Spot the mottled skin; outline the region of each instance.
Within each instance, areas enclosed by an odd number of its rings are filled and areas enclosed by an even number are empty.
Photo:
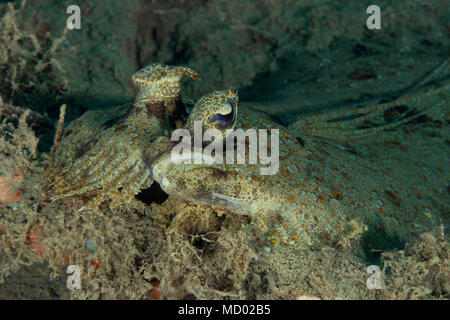
[[[90,111],[70,124],[65,130],[62,139],[55,152],[52,166],[49,171],[49,179],[55,193],[54,199],[75,195],[86,195],[89,199],[89,204],[95,205],[105,200],[112,200],[111,206],[130,199],[142,189],[150,186],[153,181],[149,166],[152,158],[168,148],[160,139],[168,134],[174,125],[185,118],[184,108],[180,100],[181,80],[182,74],[196,79],[198,75],[189,68],[166,66],[155,64],[143,68],[133,75],[130,83],[135,90],[135,100],[131,103],[106,110]]]
[[[394,171],[386,176],[386,169],[393,168],[393,163],[388,161],[396,152],[386,151],[391,155],[387,159],[370,157],[362,154],[369,152],[370,146],[362,145],[358,151],[321,140],[311,139],[310,135],[319,133],[307,126],[303,126],[304,132],[293,129],[298,123],[291,128],[285,128],[271,121],[263,114],[256,111],[258,105],[250,104],[241,107],[235,128],[280,128],[280,169],[275,176],[261,176],[259,169],[262,164],[252,165],[204,165],[190,164],[168,165],[168,155],[162,158],[154,166],[154,178],[167,193],[192,201],[206,204],[218,209],[251,216],[257,228],[265,233],[265,238],[273,243],[312,245],[318,245],[324,241],[336,243],[351,238],[352,234],[367,231],[368,226],[398,237],[406,238],[416,230],[412,225],[421,219],[407,210],[413,210],[414,197],[409,197],[405,186],[417,185],[417,176],[406,174],[402,171]],[[409,107],[419,109],[424,103],[428,106],[448,105],[448,86],[423,96],[399,100],[390,104],[391,107],[408,103]],[[418,112],[403,119],[395,120],[380,127],[387,128],[409,121],[422,113]],[[442,217],[439,212],[433,212],[433,216],[420,225],[438,223]],[[377,132],[381,129],[361,129],[353,128],[353,136],[360,134],[365,136],[370,132]],[[401,168],[417,170],[407,159]],[[208,108],[208,104],[197,104],[192,113],[196,112],[196,108]],[[440,159],[442,167],[445,167],[445,159]],[[410,205],[400,208],[399,202]],[[382,111],[389,108],[381,105]],[[445,186],[445,177],[440,185]],[[373,146],[381,152],[380,146]]]
[[[423,217],[411,212],[415,199],[404,186],[419,186],[416,176],[388,169],[399,163],[392,162],[399,150],[385,151],[390,153],[389,157],[378,157],[376,152],[383,154],[384,145],[360,144],[356,150],[325,140],[312,138],[312,136],[347,139],[381,132],[395,127],[421,115],[422,111],[448,104],[448,84],[442,88],[429,91],[425,94],[396,101],[387,104],[357,109],[358,118],[333,122],[329,120],[356,114],[354,110],[313,117],[297,122],[287,128],[271,121],[268,116],[257,111],[257,104],[240,105],[238,117],[224,124],[217,116],[238,111],[237,94],[230,89],[209,94],[197,102],[187,120],[180,115],[177,119],[186,123],[186,129],[192,130],[192,120],[201,120],[205,126],[218,128],[225,137],[232,128],[280,129],[280,169],[274,176],[262,176],[259,169],[266,164],[246,165],[212,164],[173,164],[170,160],[170,152],[174,144],[170,139],[170,133],[176,127],[163,109],[174,105],[175,97],[147,101],[141,98],[133,103],[105,111],[89,112],[68,127],[55,155],[55,165],[50,175],[55,187],[56,197],[83,195],[97,202],[110,199],[112,205],[128,200],[155,180],[170,195],[211,206],[217,209],[250,216],[257,230],[271,243],[294,244],[310,246],[328,242],[336,243],[351,238],[353,234],[373,228],[380,232],[407,238],[414,230],[413,225],[436,225],[442,218],[437,210]],[[144,86],[138,88],[137,97],[150,96],[155,93],[155,86]],[[386,112],[400,105],[406,105],[408,110],[401,110],[397,117],[386,119]],[[399,158],[406,173],[414,171],[417,165],[403,159],[400,153]],[[434,175],[437,184],[445,186],[447,176]],[[367,128],[367,120],[380,123]]]

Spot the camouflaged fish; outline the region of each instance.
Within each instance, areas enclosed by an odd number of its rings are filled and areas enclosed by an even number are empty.
[[[429,168],[428,159],[411,161],[403,149],[369,139],[370,143],[355,143],[350,146],[340,142],[374,135],[383,136],[386,131],[418,118],[430,110],[448,106],[450,84],[383,104],[306,117],[286,127],[272,121],[270,117],[258,111],[258,103],[239,104],[237,93],[231,89],[208,93],[197,102],[188,117],[180,98],[180,81],[182,74],[197,79],[197,74],[188,68],[157,65],[150,65],[136,73],[131,80],[137,92],[133,103],[102,111],[90,111],[68,126],[54,156],[54,164],[48,175],[55,192],[55,198],[70,196],[84,196],[93,204],[109,200],[111,205],[129,200],[142,189],[147,188],[155,181],[170,195],[194,202],[206,204],[216,209],[249,216],[262,238],[273,244],[316,246],[326,243],[338,243],[358,232],[368,232],[406,237],[420,228],[430,228],[442,222],[445,199],[430,190],[430,185],[445,189],[449,177]],[[174,129],[183,127],[192,132],[194,121],[201,121],[205,128],[214,128],[223,134],[223,140],[234,129],[279,129],[279,170],[273,175],[261,175],[259,170],[267,165],[260,161],[254,164],[175,163],[171,152],[175,144],[170,138]],[[419,143],[410,146],[410,152],[427,153],[430,148],[438,153],[445,143],[428,146]],[[433,167],[446,168],[446,160],[439,156],[433,158]],[[198,150],[192,149],[191,158],[201,157]],[[386,117],[387,112],[397,110],[397,117]],[[417,206],[417,193],[424,200]],[[271,141],[266,146],[271,149]]]

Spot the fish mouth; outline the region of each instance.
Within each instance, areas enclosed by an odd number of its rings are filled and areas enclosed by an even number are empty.
[[[202,152],[194,151],[187,153],[179,154],[175,154],[169,153],[163,156],[153,164],[152,169],[153,179],[161,184],[165,176],[170,170],[176,166],[192,163],[195,163],[195,161],[202,161],[201,165],[209,166],[215,163],[215,159],[209,156],[205,156]]]
[[[189,201],[203,204],[213,208],[241,214],[248,215],[247,208],[249,204],[235,195],[231,195],[222,187],[222,183],[218,183],[215,187],[207,186],[209,183],[201,183],[194,186],[189,186],[183,175],[184,173],[196,175],[195,171],[199,170],[208,172],[209,177],[220,177],[224,180],[226,172],[214,165],[214,158],[207,159],[201,152],[192,152],[175,156],[167,154],[159,159],[152,167],[153,178],[167,194]],[[190,168],[186,167],[187,170],[173,171],[195,159],[202,159],[203,163],[197,165],[192,163]]]

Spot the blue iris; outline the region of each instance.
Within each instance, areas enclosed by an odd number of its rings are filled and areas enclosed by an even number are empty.
[[[234,116],[234,112],[231,112],[231,113],[223,115],[221,114],[217,114],[216,116],[216,120],[217,124],[221,127],[227,127],[231,125],[233,121]]]
[[[231,100],[230,99],[229,103],[232,109],[232,110],[230,113],[226,114],[216,114],[213,119],[213,121],[217,123],[219,127],[221,127],[225,128],[229,127],[233,124],[235,116],[235,102]]]

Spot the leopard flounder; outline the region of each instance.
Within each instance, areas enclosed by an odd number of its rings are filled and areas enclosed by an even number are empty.
[[[345,120],[340,123],[328,123],[327,120],[355,114],[353,110],[307,119],[299,131],[299,121],[288,128],[274,122],[266,115],[257,111],[257,103],[241,105],[237,121],[229,124],[234,128],[279,129],[280,164],[276,175],[260,175],[260,168],[268,165],[261,161],[252,165],[248,164],[249,154],[246,149],[245,164],[210,164],[215,159],[206,159],[204,164],[183,163],[173,164],[173,156],[168,153],[160,158],[153,166],[153,177],[167,193],[192,201],[203,203],[218,209],[251,216],[254,224],[272,244],[282,243],[315,246],[325,243],[344,243],[365,232],[371,232],[373,236],[400,239],[406,239],[419,231],[442,223],[445,202],[440,206],[435,204],[440,195],[432,194],[430,186],[438,186],[444,191],[449,175],[440,176],[436,170],[426,170],[430,165],[427,160],[413,162],[403,149],[393,148],[389,143],[383,144],[377,141],[401,140],[402,133],[397,131],[397,137],[392,138],[390,133],[382,137],[382,132],[418,118],[428,110],[448,105],[449,98],[447,85],[420,95],[410,96],[388,103],[361,109],[362,117],[369,120],[367,113],[372,112],[370,119],[375,120],[386,112],[399,106],[408,106],[397,119],[369,128],[348,127],[351,123],[355,125],[365,123],[359,119]],[[206,123],[217,115],[217,100],[229,106],[232,99],[213,99],[231,93],[227,90],[208,94],[209,100],[199,100],[190,115]],[[341,144],[344,139],[363,137],[367,138],[373,133],[379,133],[375,140],[345,146]],[[421,201],[425,208],[420,209],[409,186],[415,186],[423,192],[421,196],[433,198],[433,201]],[[439,145],[423,145],[419,143],[414,146],[420,154],[429,154],[431,148],[438,155]],[[433,165],[445,168],[445,157],[433,157]],[[191,158],[201,158],[201,154],[193,150]],[[427,182],[417,172],[427,171]],[[341,143],[333,142],[332,137],[340,139]],[[328,140],[312,138],[314,136],[324,137]],[[195,119],[188,119],[189,124]]]
[[[258,111],[258,104],[241,104],[239,108],[237,93],[231,89],[211,93],[198,100],[186,120],[179,97],[180,77],[183,72],[194,79],[198,77],[192,70],[168,66],[152,65],[137,73],[144,76],[139,81],[135,102],[104,111],[90,111],[67,127],[62,140],[56,151],[54,165],[49,174],[57,198],[74,195],[83,195],[95,202],[112,199],[112,204],[128,200],[142,189],[157,181],[169,195],[208,205],[217,209],[250,216],[257,230],[272,244],[320,245],[325,242],[341,242],[355,234],[373,229],[377,232],[405,237],[415,232],[417,226],[437,225],[442,218],[435,195],[427,191],[429,184],[445,187],[448,179],[432,170],[427,170],[428,182],[411,173],[421,167],[426,168],[428,163],[417,163],[405,158],[404,149],[381,150],[388,145],[374,142],[351,145],[344,145],[331,138],[353,138],[383,132],[417,117],[430,108],[448,105],[448,85],[417,96],[409,97],[381,105],[360,109],[356,117],[333,122],[332,120],[355,114],[355,110],[310,117],[285,127],[275,122],[267,115]],[[192,131],[192,123],[196,120],[200,121],[208,128],[217,128],[225,138],[233,129],[279,129],[279,170],[273,175],[260,175],[260,169],[268,166],[262,159],[254,164],[213,164],[209,161],[194,164],[174,162],[171,154],[174,144],[170,139],[171,134],[181,121],[188,131]],[[408,110],[402,110],[398,118],[370,128],[364,127],[368,120],[377,120],[400,104],[408,106]],[[421,215],[414,193],[404,186],[415,186],[430,199],[424,204],[437,209],[426,215]],[[174,77],[178,80],[169,82],[176,89],[172,95],[154,93]],[[415,152],[429,152],[429,148],[439,149],[439,145],[433,146],[415,144]],[[445,160],[438,156],[434,158],[434,165],[445,167]],[[199,151],[194,149],[190,157],[201,158]],[[265,145],[270,150],[272,141]]]

